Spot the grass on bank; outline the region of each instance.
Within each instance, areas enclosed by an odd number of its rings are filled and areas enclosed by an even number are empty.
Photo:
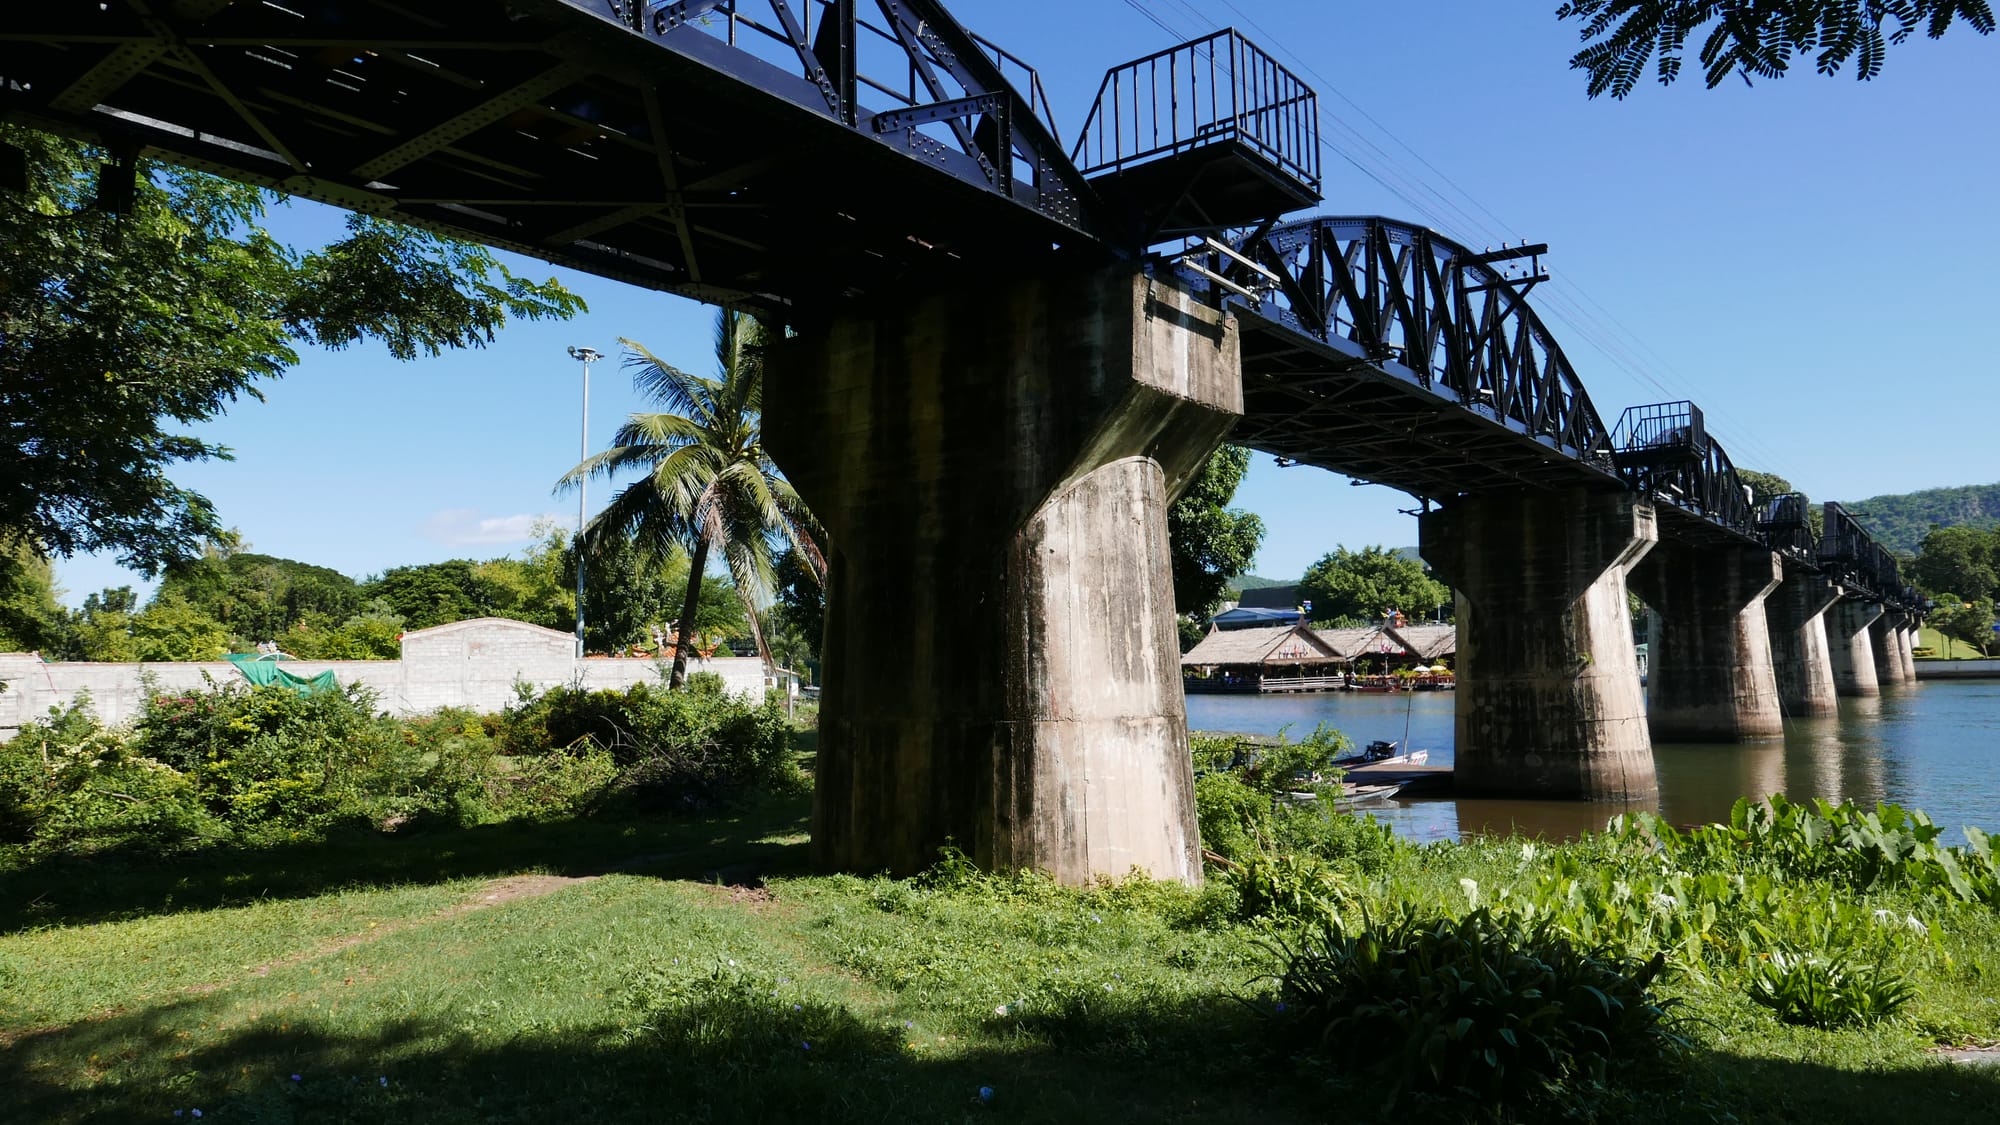
[[[710,817],[577,819],[329,839],[270,850],[204,853],[166,862],[19,857],[0,876],[0,1121],[166,1121],[199,1107],[207,1120],[296,1122],[1165,1120],[1267,1121],[1452,1119],[1468,1107],[1407,1101],[1392,1110],[1343,1079],[1341,1061],[1304,1063],[1277,1031],[1273,926],[1240,922],[1241,893],[1226,879],[1199,893],[1142,882],[1072,892],[1033,877],[983,878],[950,866],[916,881],[806,875],[805,798],[790,795]],[[1991,906],[1942,902],[1904,887],[1850,895],[1856,910],[1923,917],[1928,937],[1901,955],[1918,995],[1890,1021],[1834,1030],[1788,1025],[1750,999],[1740,978],[1714,967],[1669,972],[1660,986],[1692,1048],[1676,1067],[1572,1107],[1577,1117],[1624,1121],[1992,1122],[2000,1113],[2000,1071],[1940,1062],[1934,1045],[1999,1037],[2000,924]],[[1335,867],[1348,913],[1381,916],[1402,905],[1454,915],[1602,862],[1607,844],[1546,845],[1510,840],[1368,850]]]

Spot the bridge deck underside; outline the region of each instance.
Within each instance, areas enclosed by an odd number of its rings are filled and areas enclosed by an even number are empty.
[[[690,27],[674,50],[561,0],[438,0],[418,6],[363,0],[296,7],[187,0],[145,20],[124,3],[22,5],[0,29],[0,116],[144,151],[257,184],[508,248],[589,272],[706,300],[763,307],[827,300],[989,271],[996,260],[1031,269],[1061,242],[1091,244],[1065,223],[939,169],[959,153],[921,153],[873,138],[828,116],[815,85]]]
[[[1230,440],[1252,448],[1431,499],[1519,486],[1556,487],[1579,484],[1617,489],[1621,483],[1607,468],[1601,468],[1481,403],[1463,404],[1448,389],[1430,388],[1401,366],[1372,363],[1359,347],[1346,340],[1320,341],[1253,311],[1238,308],[1243,348],[1245,413]]]

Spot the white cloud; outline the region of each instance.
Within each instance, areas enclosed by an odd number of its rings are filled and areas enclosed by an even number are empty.
[[[423,534],[434,541],[453,546],[486,546],[524,543],[534,538],[533,529],[538,522],[560,519],[552,514],[522,514],[494,517],[482,517],[476,508],[455,508],[437,511],[426,519],[423,526]]]

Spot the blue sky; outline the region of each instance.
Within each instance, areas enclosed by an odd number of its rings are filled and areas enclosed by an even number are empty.
[[[1625,102],[1585,99],[1582,75],[1567,68],[1575,33],[1552,17],[1555,2],[1200,0],[1127,0],[958,0],[949,6],[960,20],[1038,66],[1066,137],[1075,134],[1105,68],[1223,25],[1235,24],[1321,89],[1328,213],[1381,214],[1423,222],[1476,247],[1523,239],[1549,243],[1551,282],[1534,297],[1608,420],[1628,405],[1693,397],[1740,466],[1778,472],[1819,499],[1852,499],[1925,487],[2000,481],[2000,446],[1987,435],[2000,410],[1986,330],[1993,321],[2000,220],[1990,203],[2000,151],[2000,43],[1964,31],[1892,50],[1884,75],[1869,84],[1803,72],[1776,83],[1645,87]],[[615,355],[620,336],[640,340],[671,362],[706,372],[712,311],[687,301],[517,260],[534,277],[557,275],[588,299],[591,313],[570,323],[510,325],[489,349],[400,364],[371,346],[317,354],[201,432],[234,448],[237,460],[183,468],[175,479],[208,495],[257,550],[364,575],[395,565],[517,551],[536,516],[575,521],[575,500],[549,491],[578,455],[579,373],[564,346],[586,344]],[[1236,503],[1261,515],[1270,528],[1255,571],[1290,578],[1335,546],[1416,542],[1406,496],[1308,468],[1279,469],[1261,454]],[[642,408],[615,362],[598,364],[591,386],[591,446],[602,449],[625,413]],[[106,558],[58,562],[67,602],[109,585],[142,584]],[[277,215],[274,230],[304,245],[337,232],[339,213],[299,202]]]

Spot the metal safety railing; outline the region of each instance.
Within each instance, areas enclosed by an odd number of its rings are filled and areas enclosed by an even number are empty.
[[[1818,544],[1814,537],[1809,514],[1809,502],[1802,493],[1783,493],[1766,501],[1757,515],[1757,527],[1767,546],[1772,550],[1806,560],[1817,560]]]
[[[1621,416],[1612,435],[1614,459],[1621,467],[1699,460],[1705,453],[1708,445],[1704,419],[1700,408],[1689,400],[1627,408]]]
[[[1086,176],[1119,171],[1130,166],[1230,141],[1240,142],[1318,193],[1321,174],[1316,96],[1311,87],[1231,28],[1108,70],[1071,157]]]

